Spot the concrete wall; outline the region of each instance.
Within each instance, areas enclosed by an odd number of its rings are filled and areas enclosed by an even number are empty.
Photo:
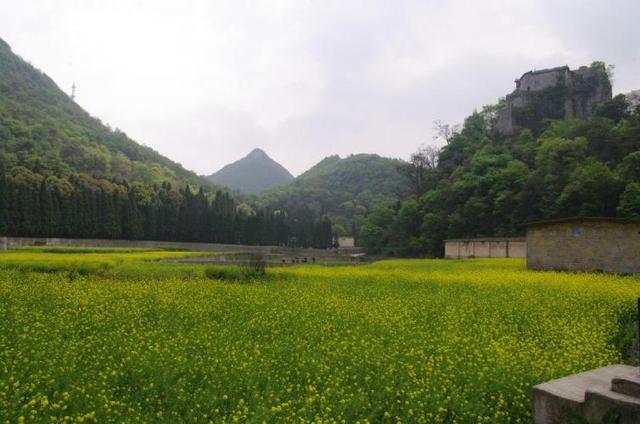
[[[640,274],[640,223],[628,223],[604,221],[576,220],[576,221],[541,224],[529,227],[527,233],[527,267],[534,269],[552,269],[578,271],[600,271],[624,274]]]
[[[0,251],[5,250],[7,250],[8,246],[7,238],[5,237],[0,237]]]
[[[355,247],[355,241],[354,237],[339,237],[338,240],[338,244],[340,248],[351,248]]]
[[[463,239],[445,240],[445,258],[453,259],[470,258],[503,258],[507,257],[522,258],[526,258],[526,243],[524,239],[516,238],[508,239],[489,238],[485,239]]]
[[[513,240],[509,242],[508,246],[509,252],[507,256],[517,258],[526,258],[527,254],[527,242],[523,239],[521,240]]]
[[[51,238],[6,237],[8,249],[14,248],[36,246],[92,248],[93,247],[142,248],[171,248],[184,249],[194,251],[237,252],[261,253],[266,254],[279,253],[289,255],[307,256],[312,255],[317,257],[328,256],[336,256],[336,250],[329,249],[291,248],[276,246],[254,246],[227,244],[179,242],[149,241],[116,240],[100,239],[85,239]],[[349,252],[353,253],[354,249],[350,249]]]

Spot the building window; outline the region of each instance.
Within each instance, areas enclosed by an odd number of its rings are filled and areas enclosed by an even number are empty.
[[[577,227],[575,227],[572,229],[572,233],[574,237],[580,237],[581,235],[581,228]]]

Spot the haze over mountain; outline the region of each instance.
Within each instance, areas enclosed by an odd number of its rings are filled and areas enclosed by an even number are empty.
[[[212,181],[238,191],[251,194],[260,192],[289,183],[295,179],[288,170],[268,156],[263,150],[256,148],[243,158],[225,166],[221,169],[208,177]]]

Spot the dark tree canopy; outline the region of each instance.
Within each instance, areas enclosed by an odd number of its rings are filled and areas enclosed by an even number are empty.
[[[265,208],[255,211],[238,205],[228,193],[220,191],[214,194],[206,194],[202,188],[196,191],[188,186],[177,188],[168,183],[150,186],[144,184],[99,180],[84,174],[74,174],[70,177],[42,176],[23,167],[14,167],[7,173],[0,168],[0,228],[3,234],[17,236],[59,237],[208,242],[217,243],[268,245],[292,245],[298,247],[330,248],[333,243],[332,223],[326,218],[306,211],[300,214]]]

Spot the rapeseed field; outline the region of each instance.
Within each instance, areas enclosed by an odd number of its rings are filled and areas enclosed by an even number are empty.
[[[521,260],[391,260],[358,267],[305,266],[269,269],[265,279],[240,282],[207,278],[206,265],[164,264],[157,260],[189,253],[129,251],[59,252],[32,249],[0,253],[0,422],[460,422],[531,422],[530,392],[533,384],[623,360],[640,285],[639,278],[604,275],[528,271]]]

